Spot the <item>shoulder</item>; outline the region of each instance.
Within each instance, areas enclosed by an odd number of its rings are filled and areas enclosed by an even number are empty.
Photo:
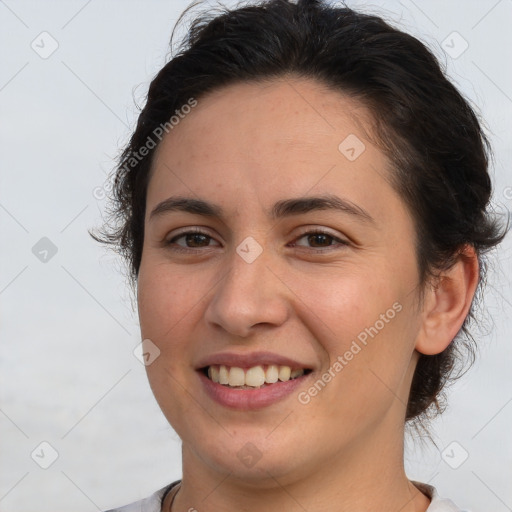
[[[456,506],[452,500],[446,498],[442,498],[434,486],[415,481],[411,481],[417,488],[425,494],[431,499],[431,503],[426,512],[471,512],[469,511],[465,511]]]
[[[161,508],[162,502],[165,496],[173,487],[180,482],[176,481],[158,490],[148,497],[133,503],[105,511],[106,512],[161,512]]]
[[[114,509],[110,509],[104,512],[161,512],[161,506],[164,496],[180,481],[177,481],[158,490],[148,497],[142,500],[120,507]],[[456,506],[450,499],[440,497],[435,487],[421,482],[412,481],[413,484],[431,499],[431,503],[426,512],[471,512],[469,511],[464,511]]]

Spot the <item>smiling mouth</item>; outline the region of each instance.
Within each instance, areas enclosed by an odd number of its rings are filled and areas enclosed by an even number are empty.
[[[234,389],[255,389],[272,385],[281,382],[285,382],[299,378],[312,372],[312,369],[298,368],[294,368],[284,365],[258,365],[250,368],[232,367],[224,365],[212,365],[199,369],[205,376],[215,383]]]

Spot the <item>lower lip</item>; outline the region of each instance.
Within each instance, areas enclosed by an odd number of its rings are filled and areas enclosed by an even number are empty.
[[[201,372],[203,371],[197,371],[208,396],[218,403],[224,406],[235,409],[244,410],[250,410],[264,408],[281,400],[293,393],[300,386],[304,384],[304,381],[310,377],[312,373],[284,382],[280,382],[259,388],[249,389],[240,389],[230,388],[226,386],[212,381]]]

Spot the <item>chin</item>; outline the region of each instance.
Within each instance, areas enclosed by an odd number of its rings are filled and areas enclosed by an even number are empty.
[[[269,442],[266,438],[268,431],[257,434],[245,435],[237,434],[232,437],[224,436],[222,441],[212,437],[211,443],[205,443],[204,438],[187,441],[189,447],[193,441],[192,449],[196,456],[200,458],[203,463],[218,473],[228,475],[230,479],[238,480],[250,487],[267,488],[272,488],[276,486],[276,478],[280,483],[301,479],[301,472],[310,464],[303,458],[306,451],[296,449],[297,444],[289,439],[287,444],[282,439],[274,443]]]

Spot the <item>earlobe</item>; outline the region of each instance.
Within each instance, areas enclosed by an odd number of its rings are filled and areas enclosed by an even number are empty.
[[[479,281],[479,266],[478,257],[473,246],[465,245],[460,251],[455,264],[448,270],[441,272],[435,284],[425,292],[422,323],[417,338],[415,347],[418,352],[427,355],[432,355],[440,353],[448,346],[458,333],[469,311]]]

